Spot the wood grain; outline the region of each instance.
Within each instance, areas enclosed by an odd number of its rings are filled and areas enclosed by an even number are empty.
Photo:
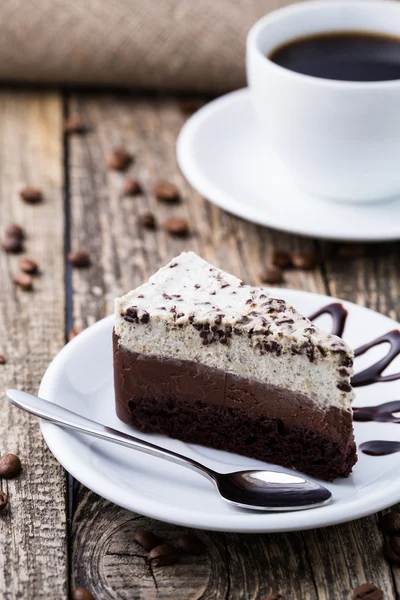
[[[78,114],[92,126],[92,132],[83,137],[72,137],[70,143],[70,165],[72,220],[72,249],[82,248],[89,251],[93,259],[93,266],[89,270],[74,271],[73,277],[75,321],[89,324],[113,311],[113,297],[139,284],[166,261],[183,250],[192,249],[249,283],[260,284],[259,273],[268,261],[269,251],[274,246],[284,249],[308,249],[314,247],[314,242],[265,229],[236,218],[220,210],[199,196],[187,183],[179,172],[175,158],[175,144],[177,135],[184,120],[174,100],[131,99],[125,96],[85,96],[72,99],[70,113]],[[159,225],[171,215],[187,218],[191,226],[191,235],[186,239],[173,238],[159,227],[156,233],[145,230],[138,224],[138,216],[147,211],[155,213]],[[293,270],[286,273],[286,286],[319,291],[324,289],[322,276],[319,270],[309,271]],[[123,145],[136,155],[135,164],[124,174],[107,171],[106,161],[113,147]],[[177,184],[182,194],[183,202],[175,206],[167,205],[156,200],[151,193],[152,185],[159,180],[166,180]],[[142,196],[122,197],[123,180],[126,175],[137,177],[145,189]]]
[[[0,252],[0,353],[6,357],[7,363],[0,367],[0,452],[15,452],[22,458],[23,472],[17,479],[0,481],[1,488],[9,494],[9,508],[0,514],[0,597],[5,600],[43,598],[66,598],[68,585],[65,486],[65,478],[63,470],[47,449],[41,436],[37,419],[9,406],[4,396],[4,388],[16,387],[37,393],[40,380],[49,362],[64,343],[64,289],[62,169],[62,112],[60,95],[55,92],[27,92],[9,91],[3,89],[0,93],[0,222],[1,236],[6,226],[15,221],[27,231],[26,254],[40,263],[40,274],[35,278],[34,291],[29,293],[15,289],[12,278],[18,271],[18,257]],[[28,206],[19,199],[19,190],[26,185],[38,186],[44,191],[45,201],[42,205]]]
[[[152,272],[183,250],[192,249],[208,260],[242,278],[246,283],[259,284],[259,272],[268,263],[271,249],[307,250],[316,246],[314,241],[284,234],[251,224],[223,212],[198,195],[185,181],[178,170],[175,159],[175,141],[184,120],[175,100],[166,98],[153,99],[135,98],[128,95],[103,95],[82,94],[71,99],[70,110],[92,125],[92,132],[86,136],[72,138],[70,144],[72,247],[88,249],[94,264],[89,270],[73,271],[74,318],[76,325],[87,325],[112,312],[112,299],[143,282]],[[351,588],[370,580],[383,589],[387,598],[395,598],[393,574],[381,555],[382,536],[377,516],[336,527],[302,533],[254,536],[203,533],[208,549],[208,561],[193,561],[186,570],[181,565],[155,573],[148,571],[142,554],[133,540],[134,530],[144,526],[172,537],[179,536],[179,528],[158,523],[116,507],[78,486],[77,505],[73,528],[74,544],[72,563],[75,584],[86,586],[100,598],[259,599],[271,591],[279,592],[292,600],[351,598]],[[385,266],[383,257],[381,261],[361,259],[344,268],[330,258],[322,267],[308,271],[290,270],[285,273],[285,286],[323,293],[328,291],[376,307],[377,297],[387,293],[387,313],[394,314],[399,294],[399,278],[395,263]],[[144,194],[138,197],[121,197],[124,175],[107,171],[105,164],[112,147],[123,145],[135,154],[137,160],[127,173],[143,182]],[[144,230],[138,224],[138,216],[150,209],[160,223],[169,216],[184,216],[191,225],[191,235],[186,239],[171,238],[161,227],[155,232]],[[151,193],[152,186],[159,178],[175,183],[182,192],[182,204],[172,206],[159,203]],[[335,247],[323,248],[329,257]]]
[[[176,565],[166,568],[150,568],[146,560],[146,554],[134,540],[135,532],[144,529],[152,531],[167,541],[175,542],[181,534],[191,530],[153,520],[121,509],[81,487],[78,496],[78,507],[75,517],[74,572],[77,585],[85,585],[100,598],[154,600],[158,599],[215,600],[222,598],[257,600],[274,591],[278,591],[290,598],[317,599],[302,537],[298,532],[286,535],[241,535],[210,532],[195,532],[206,543],[207,552],[198,558],[184,555]],[[296,574],[296,578],[287,576],[290,571]],[[284,554],[287,561],[281,560]]]

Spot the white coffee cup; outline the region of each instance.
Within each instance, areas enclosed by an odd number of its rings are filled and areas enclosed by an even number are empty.
[[[314,0],[279,9],[258,21],[249,32],[247,43],[247,76],[252,98],[265,140],[277,154],[298,186],[315,195],[353,203],[382,201],[400,195],[400,80],[377,82],[353,82],[324,79],[296,73],[274,63],[267,58],[273,50],[285,43],[297,38],[322,32],[347,31],[369,31],[400,36],[400,2],[388,0]]]

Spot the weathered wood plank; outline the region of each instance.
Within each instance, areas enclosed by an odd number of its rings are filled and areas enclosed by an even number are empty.
[[[172,99],[154,100],[113,95],[101,96],[81,95],[72,99],[69,109],[91,123],[94,131],[83,138],[72,138],[70,147],[71,175],[72,233],[73,246],[88,249],[93,259],[93,268],[73,273],[74,301],[74,317],[77,325],[89,324],[111,312],[113,297],[138,285],[160,266],[182,250],[193,249],[209,260],[253,284],[260,283],[259,274],[272,248],[303,250],[314,248],[314,242],[273,231],[245,222],[218,209],[199,196],[182,178],[175,161],[175,141],[184,119]],[[158,598],[198,598],[257,599],[271,591],[278,591],[291,599],[329,599],[350,597],[350,590],[369,579],[384,589],[389,599],[393,595],[391,574],[379,551],[382,539],[375,516],[353,524],[300,534],[252,536],[241,536],[204,533],[211,561],[203,565],[194,579],[190,568],[186,573],[178,567],[169,573],[158,573]],[[129,597],[152,597],[154,580],[144,571],[132,533],[141,521],[135,516],[96,497],[80,487],[74,525],[73,574],[78,585],[86,585],[102,598]],[[121,198],[124,175],[107,172],[105,162],[112,146],[123,145],[136,154],[136,161],[128,173],[141,180],[145,191],[144,196]],[[138,226],[138,215],[150,209],[160,222],[170,216],[185,216],[190,224],[193,233],[186,239],[172,238],[162,230],[147,231]],[[292,270],[285,273],[285,286],[325,293],[326,289],[324,270],[316,269],[310,271]],[[152,185],[160,178],[176,183],[182,193],[183,203],[176,206],[161,204],[151,194]],[[144,519],[146,527],[178,536],[179,529]],[[110,547],[114,556],[123,555],[123,561],[107,558]],[[92,566],[88,573],[84,569],[89,560]],[[99,539],[107,541],[103,549]],[[89,513],[91,522],[85,522]]]
[[[113,297],[140,284],[153,272],[173,256],[184,250],[192,249],[250,283],[260,283],[259,274],[268,259],[268,251],[277,242],[279,248],[306,249],[313,247],[312,241],[274,232],[238,219],[220,210],[202,198],[189,186],[180,173],[175,161],[175,141],[184,120],[174,100],[131,99],[127,97],[85,95],[71,103],[71,113],[77,113],[92,126],[92,132],[84,137],[72,137],[71,142],[70,165],[72,215],[72,247],[88,249],[93,259],[93,265],[89,271],[73,272],[74,304],[75,320],[89,324],[113,311]],[[127,173],[141,180],[144,190],[143,196],[122,197],[123,174],[107,171],[106,160],[112,148],[121,144],[136,155],[135,163]],[[173,238],[160,228],[156,232],[144,230],[138,223],[138,215],[150,210],[161,224],[169,216],[182,216],[188,219],[193,234],[187,239]],[[286,273],[286,286],[319,291],[324,290],[322,277],[318,270],[308,271],[293,270]],[[181,191],[184,202],[175,206],[160,203],[151,194],[152,185],[158,180],[166,180],[176,184]]]
[[[166,540],[174,542],[183,533],[190,530],[160,522],[126,511],[87,491],[81,486],[78,498],[78,506],[75,518],[74,553],[74,577],[78,585],[85,585],[100,598],[122,598],[140,600],[174,600],[180,598],[187,600],[219,600],[220,598],[258,600],[273,591],[279,591],[288,598],[316,599],[317,595],[310,575],[306,552],[301,535],[297,533],[286,535],[243,535],[197,532],[207,546],[207,552],[199,557],[183,556],[178,564],[167,568],[150,569],[147,564],[146,554],[134,540],[135,532],[144,529],[153,531]],[[297,577],[288,576],[292,571]]]
[[[400,245],[395,243],[371,244],[366,249],[366,255],[357,259],[335,258],[335,253],[330,253],[331,258],[326,261],[326,274],[328,287],[331,294],[360,304],[387,315],[397,321],[400,317]]]
[[[68,585],[65,491],[65,476],[63,470],[46,448],[41,436],[37,419],[9,406],[4,396],[5,387],[16,387],[37,392],[41,377],[47,365],[64,343],[64,279],[63,234],[62,108],[60,95],[55,92],[8,91],[3,89],[0,93],[0,222],[1,236],[6,226],[15,221],[27,231],[26,254],[39,262],[41,273],[35,279],[34,291],[30,293],[14,289],[12,278],[18,271],[18,257],[0,252],[0,353],[6,357],[8,363],[0,367],[0,452],[16,452],[21,458],[24,467],[21,476],[14,480],[0,481],[0,487],[9,494],[9,508],[0,514],[0,597],[9,600],[16,598],[66,598]],[[19,191],[25,184],[41,187],[45,196],[44,204],[29,207],[20,200]]]

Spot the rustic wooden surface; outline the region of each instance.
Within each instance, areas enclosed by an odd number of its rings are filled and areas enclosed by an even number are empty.
[[[0,513],[0,599],[66,598],[68,584],[65,473],[43,443],[37,420],[9,406],[4,397],[5,387],[16,387],[36,392],[45,368],[51,359],[64,344],[64,316],[65,312],[63,238],[64,213],[62,192],[63,176],[62,151],[62,103],[58,93],[14,92],[2,89],[0,93],[0,212],[1,236],[6,225],[16,222],[23,226],[27,233],[25,254],[39,261],[42,273],[35,278],[34,292],[24,292],[14,289],[12,278],[18,271],[18,257],[0,252],[0,352],[8,362],[0,367],[0,452],[14,452],[21,456],[23,467],[22,475],[14,480],[0,480],[0,488],[9,493],[9,508]],[[26,185],[38,185],[45,193],[45,202],[39,206],[28,206],[19,199],[19,190]]]
[[[287,270],[284,283],[287,287],[331,294],[364,304],[398,319],[400,290],[399,247],[395,244],[369,246],[367,257],[356,259],[337,259],[335,244],[324,244],[255,226],[223,212],[198,195],[183,179],[175,162],[175,140],[185,118],[175,99],[137,97],[127,94],[79,93],[67,99],[68,114],[77,114],[92,127],[86,136],[70,136],[65,146],[64,161],[66,188],[67,246],[89,250],[93,265],[84,271],[67,268],[66,288],[63,284],[61,181],[62,161],[58,121],[48,128],[48,145],[53,148],[53,169],[45,172],[46,182],[53,173],[54,197],[59,198],[57,218],[51,226],[41,212],[37,254],[51,278],[42,280],[52,299],[52,322],[46,328],[37,308],[37,322],[26,321],[20,331],[30,330],[35,337],[29,348],[29,364],[38,363],[36,385],[47,361],[62,343],[64,332],[64,292],[67,299],[66,327],[89,325],[111,312],[113,298],[139,284],[167,260],[182,250],[192,249],[251,284],[260,284],[259,274],[273,247],[300,251],[320,246],[326,258],[322,266],[311,271]],[[279,592],[288,600],[350,600],[352,588],[369,580],[379,586],[389,600],[400,590],[400,569],[389,567],[381,553],[383,538],[378,515],[335,527],[306,532],[266,535],[243,535],[200,532],[208,547],[206,556],[186,559],[173,567],[148,570],[142,551],[133,539],[135,530],[148,528],[174,540],[183,530],[118,508],[75,482],[74,488],[70,556],[71,587],[88,587],[97,599],[181,600],[259,600],[270,592]],[[47,586],[58,585],[51,597],[66,598],[65,492],[62,475],[47,452],[43,461],[56,486],[52,493],[52,527],[56,516],[57,532],[50,542],[57,545],[56,558],[48,571],[43,540],[34,559],[42,562]],[[30,469],[29,487],[19,490],[19,497],[33,497],[37,490],[33,487],[41,441],[36,431],[35,451],[24,448],[27,441],[15,427],[30,422],[13,411],[12,426],[5,429],[18,450]],[[144,230],[138,225],[138,216],[151,209],[160,224],[168,216],[185,216],[191,225],[191,235],[185,239],[172,238],[159,227],[155,232]],[[24,351],[22,334],[13,333],[13,343],[0,351],[13,357],[1,372],[19,385],[26,387],[21,357]],[[184,201],[175,207],[159,203],[151,194],[152,185],[161,178],[178,184]],[[125,175],[106,170],[106,160],[112,148],[121,144],[134,153],[136,160]],[[30,563],[23,572],[24,581],[5,598],[17,597],[17,590],[34,589],[33,598],[49,597],[49,588],[38,584],[36,567]],[[9,331],[18,326],[15,293],[9,283],[0,291],[0,303],[10,316],[1,315]],[[3,537],[12,540],[8,556],[0,555],[0,597],[14,559],[10,554],[20,552],[9,527]],[[124,175],[139,178],[145,193],[137,197],[122,197]],[[28,128],[26,121],[14,125],[1,107],[5,96],[0,93],[0,131]],[[4,162],[0,161],[1,203],[13,208],[18,205],[4,193],[12,178],[3,173]],[[27,219],[46,209],[32,206],[13,216],[15,220]],[[1,276],[8,275],[10,259],[1,254]],[[13,169],[18,156],[27,149],[18,147],[9,159]],[[18,302],[28,303],[28,295],[17,294]],[[51,99],[59,112],[57,96],[44,96]],[[31,505],[23,518],[33,519]],[[0,540],[4,533],[0,516]],[[23,478],[12,485],[22,487]],[[47,120],[49,111],[42,110]]]
[[[78,325],[89,324],[111,312],[113,297],[137,285],[169,258],[186,249],[193,249],[210,261],[232,272],[250,284],[260,284],[259,275],[272,247],[305,250],[316,247],[316,242],[259,227],[224,213],[194,192],[181,176],[175,160],[175,140],[185,118],[173,99],[152,100],[118,96],[83,95],[72,98],[69,107],[71,114],[78,114],[94,128],[91,134],[71,140],[70,153],[72,231],[72,246],[88,249],[96,266],[87,271],[73,272],[74,318]],[[366,581],[372,581],[382,588],[388,598],[394,597],[393,573],[381,555],[382,536],[377,515],[333,528],[301,533],[256,536],[205,534],[209,550],[208,562],[189,569],[176,566],[173,571],[160,569],[156,574],[145,571],[138,547],[132,540],[132,531],[145,525],[156,531],[164,530],[167,526],[135,516],[98,498],[80,486],[78,493],[73,533],[76,548],[73,560],[76,583],[88,586],[102,598],[207,598],[257,599],[271,591],[278,591],[288,598],[311,599],[351,598],[350,590]],[[288,287],[342,296],[396,317],[400,291],[398,250],[394,244],[370,248],[371,257],[353,260],[335,259],[336,245],[330,244],[321,248],[327,257],[322,267],[311,271],[293,270],[286,273],[286,283]],[[136,161],[127,173],[143,182],[145,193],[139,197],[120,197],[124,175],[107,172],[105,161],[113,146],[122,144],[136,154]],[[187,217],[192,228],[192,235],[187,239],[173,239],[160,229],[155,232],[143,231],[138,224],[138,214],[151,209],[161,222],[170,215]],[[151,194],[152,184],[160,178],[177,183],[183,197],[183,204],[171,207],[157,202]],[[87,563],[96,577],[87,574]],[[177,528],[167,527],[177,537]]]

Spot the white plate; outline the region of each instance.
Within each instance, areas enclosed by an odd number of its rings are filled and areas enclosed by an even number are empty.
[[[208,104],[193,115],[184,126],[178,138],[177,155],[180,168],[193,187],[209,200],[224,209],[243,218],[263,225],[298,234],[335,240],[360,241],[378,241],[400,239],[400,198],[380,204],[351,205],[317,198],[297,188],[262,136],[253,112],[249,90],[244,89],[224,96]]]
[[[372,457],[361,454],[353,474],[347,479],[326,485],[333,492],[333,502],[327,506],[302,512],[276,513],[262,513],[236,509],[219,498],[211,483],[191,471],[168,462],[42,422],[42,433],[50,449],[59,461],[75,478],[100,495],[126,508],[157,519],[191,527],[240,532],[264,532],[298,530],[324,526],[354,519],[380,510],[400,500],[400,453],[382,457]],[[109,317],[90,327],[65,346],[49,366],[40,388],[40,395],[97,421],[127,432],[133,431],[117,419],[114,410],[111,337],[113,318]],[[263,467],[263,463],[236,455],[173,440],[160,435],[146,435],[135,432],[139,436],[201,461],[213,468],[222,471]],[[344,338],[353,348],[371,340],[390,330],[399,328],[399,324],[377,313],[350,303],[344,303],[349,312]],[[376,384],[357,389],[357,405],[375,404],[400,398],[400,380]],[[400,425],[388,423],[355,423],[357,443],[372,439],[399,439]],[[279,294],[307,315],[330,302],[331,298],[315,294],[288,290],[278,290]],[[384,344],[356,360],[356,369],[360,370],[387,352]],[[399,371],[398,357],[387,372]],[[320,325],[329,327],[329,317],[320,317]]]

